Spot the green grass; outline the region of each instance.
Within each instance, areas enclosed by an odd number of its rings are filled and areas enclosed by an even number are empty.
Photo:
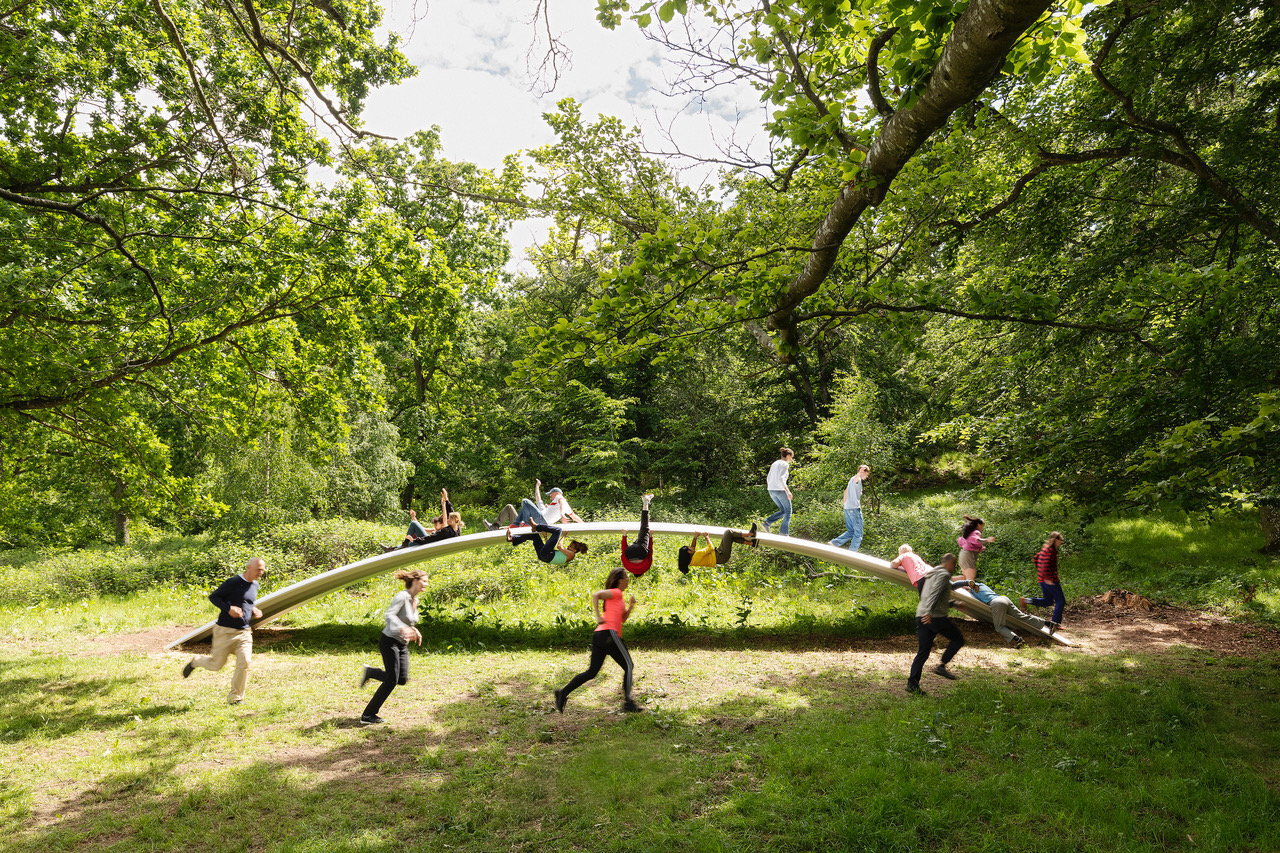
[[[907,651],[886,671],[856,667],[859,652],[652,649],[633,642],[647,714],[615,715],[619,677],[612,671],[574,695],[564,717],[549,711],[548,691],[583,665],[585,653],[541,651],[413,654],[413,680],[386,705],[387,727],[361,730],[352,721],[364,697],[352,678],[373,646],[289,656],[260,651],[247,703],[232,708],[220,703],[228,673],[178,677],[181,655],[126,655],[110,660],[59,653],[52,638],[19,655],[3,652],[0,821],[23,829],[5,839],[7,850],[636,850],[1273,850],[1280,846],[1280,799],[1275,788],[1280,732],[1280,660],[1236,658],[1183,649],[1164,656],[1092,658],[1040,649],[989,667],[958,666],[967,678],[920,699],[900,692]]]
[[[1184,648],[1161,654],[1092,656],[1040,647],[1013,653],[976,628],[955,667],[966,677],[951,685],[927,675],[928,698],[901,691],[912,649],[912,595],[890,584],[803,577],[801,558],[742,549],[730,565],[681,577],[673,568],[675,541],[660,539],[657,565],[631,588],[641,603],[627,629],[646,714],[619,715],[616,667],[575,694],[564,717],[550,711],[550,691],[585,665],[589,596],[614,562],[605,538],[596,538],[591,555],[562,570],[535,563],[527,553],[500,548],[428,563],[423,648],[413,649],[412,680],[385,707],[389,726],[364,730],[353,723],[369,692],[354,685],[360,664],[375,662],[379,614],[397,584],[377,578],[301,608],[261,635],[247,701],[232,708],[223,703],[230,671],[179,676],[186,654],[158,652],[162,640],[210,617],[206,591],[178,566],[203,543],[167,542],[156,552],[172,570],[138,591],[72,598],[45,575],[53,567],[89,583],[111,562],[105,549],[77,562],[76,552],[9,553],[1,562],[7,583],[49,579],[42,598],[11,596],[0,615],[0,849],[18,851],[99,850],[627,850],[1268,851],[1280,849],[1280,650],[1249,659]],[[1119,587],[1244,618],[1276,620],[1277,563],[1257,556],[1259,539],[1248,517],[1189,523],[1177,515],[1091,518],[1058,501],[1032,503],[979,493],[933,492],[890,503],[868,517],[867,551],[888,555],[904,540],[931,556],[946,548],[960,512],[982,514],[999,540],[980,564],[1001,589],[1030,588],[1027,553],[1048,528],[1068,533],[1062,577],[1071,597]],[[794,533],[824,539],[839,529],[829,509],[802,506]],[[324,569],[325,548],[279,558]],[[118,635],[151,630],[151,652]],[[140,546],[134,570],[145,579],[150,551]]]

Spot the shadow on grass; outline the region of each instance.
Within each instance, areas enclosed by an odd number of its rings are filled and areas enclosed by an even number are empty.
[[[804,617],[766,627],[717,628],[680,622],[660,621],[628,623],[625,634],[627,641],[658,648],[818,650],[846,649],[862,640],[914,635],[914,612],[898,608],[837,620],[827,621]],[[588,639],[595,626],[585,621],[551,624],[503,624],[463,618],[437,617],[420,622],[424,650],[448,654],[465,654],[487,650],[525,650],[581,647]],[[268,627],[257,631],[255,646],[282,654],[363,651],[376,642],[378,631],[372,626],[331,623],[297,628]]]
[[[185,711],[183,706],[163,704],[147,704],[124,711],[106,712],[96,707],[93,700],[139,680],[120,677],[83,678],[75,676],[53,680],[13,675],[10,671],[19,665],[11,662],[2,662],[0,666],[3,688],[0,692],[0,742],[18,742],[33,738],[57,738],[69,736],[82,731],[108,731],[129,722],[147,721]]]
[[[304,742],[199,781],[182,776],[183,751],[198,749],[197,736],[175,743],[154,739],[157,760],[142,771],[118,774],[60,807],[60,816],[8,839],[13,851],[113,849],[320,850],[841,850],[1266,850],[1280,847],[1280,796],[1272,787],[1280,728],[1280,710],[1273,699],[1258,706],[1259,690],[1274,698],[1280,683],[1273,661],[1224,667],[1206,655],[1184,652],[1138,669],[1119,659],[1071,658],[1025,674],[977,673],[926,698],[905,696],[899,684],[837,670],[770,679],[768,693],[626,716],[590,708],[593,691],[562,716],[548,711],[544,688],[506,673],[474,694],[438,705],[429,725],[379,726],[338,747],[325,746],[324,735],[346,722],[329,720],[299,725]],[[1047,814],[1068,815],[1048,833],[1027,832]]]

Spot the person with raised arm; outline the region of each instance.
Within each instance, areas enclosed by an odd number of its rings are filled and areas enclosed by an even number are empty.
[[[580,523],[584,521],[572,509],[562,489],[554,487],[547,492],[548,501],[543,503],[541,491],[542,483],[540,479],[535,479],[534,499],[523,498],[518,510],[511,504],[505,505],[494,522],[484,521],[486,528],[493,531],[503,526],[531,524],[555,525],[564,520]]]
[[[965,579],[977,581],[977,562],[978,554],[985,550],[988,545],[996,541],[995,537],[983,537],[982,533],[985,527],[985,521],[980,518],[963,515],[964,524],[960,535],[956,541],[960,549],[959,556],[959,565]]]
[[[592,639],[590,662],[588,668],[574,677],[563,687],[554,691],[555,709],[562,714],[568,697],[579,686],[596,677],[606,656],[613,658],[623,670],[623,711],[636,712],[641,710],[632,699],[633,663],[628,650],[622,639],[623,625],[635,607],[635,596],[628,596],[624,604],[623,595],[629,584],[629,575],[623,567],[612,569],[606,580],[605,588],[593,593],[591,599],[596,625]]]
[[[441,514],[433,520],[433,531],[428,533],[418,520],[415,511],[410,510],[410,524],[405,537],[399,545],[382,545],[384,553],[402,548],[419,546],[460,536],[463,525],[462,517],[454,508],[450,501],[447,489],[441,489]]]

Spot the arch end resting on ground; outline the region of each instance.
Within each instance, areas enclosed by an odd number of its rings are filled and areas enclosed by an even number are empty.
[[[256,603],[263,615],[252,624],[256,627],[277,619],[292,610],[326,594],[377,575],[408,565],[478,548],[506,545],[505,529],[461,536],[426,545],[402,549],[372,556],[313,576],[266,595]],[[819,542],[762,532],[757,535],[760,545],[807,556],[829,563],[863,571],[879,579],[910,588],[904,572],[893,568],[884,559]],[[562,525],[566,534],[633,534],[638,531],[638,520],[621,522],[592,522]],[[651,535],[688,538],[703,531],[717,539],[727,528],[687,524],[650,522]],[[991,622],[991,608],[964,591],[953,591],[951,598],[958,610],[983,621]],[[1068,646],[1074,644],[1059,632],[1052,634],[1011,615],[1006,619],[1010,625],[1046,640]],[[211,636],[214,622],[210,622],[170,642],[167,648],[176,648],[185,644],[205,640]]]

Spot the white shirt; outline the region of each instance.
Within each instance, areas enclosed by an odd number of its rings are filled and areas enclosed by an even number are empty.
[[[843,509],[851,509],[860,508],[860,500],[863,489],[863,480],[854,475],[850,479],[846,489],[845,499],[843,505]]]
[[[559,523],[565,515],[572,514],[572,510],[566,499],[564,498],[563,493],[559,493],[548,503],[539,508],[547,524],[552,525]]]
[[[767,489],[771,491],[787,491],[787,483],[789,475],[789,461],[780,458],[773,463],[769,470],[767,480]]]

